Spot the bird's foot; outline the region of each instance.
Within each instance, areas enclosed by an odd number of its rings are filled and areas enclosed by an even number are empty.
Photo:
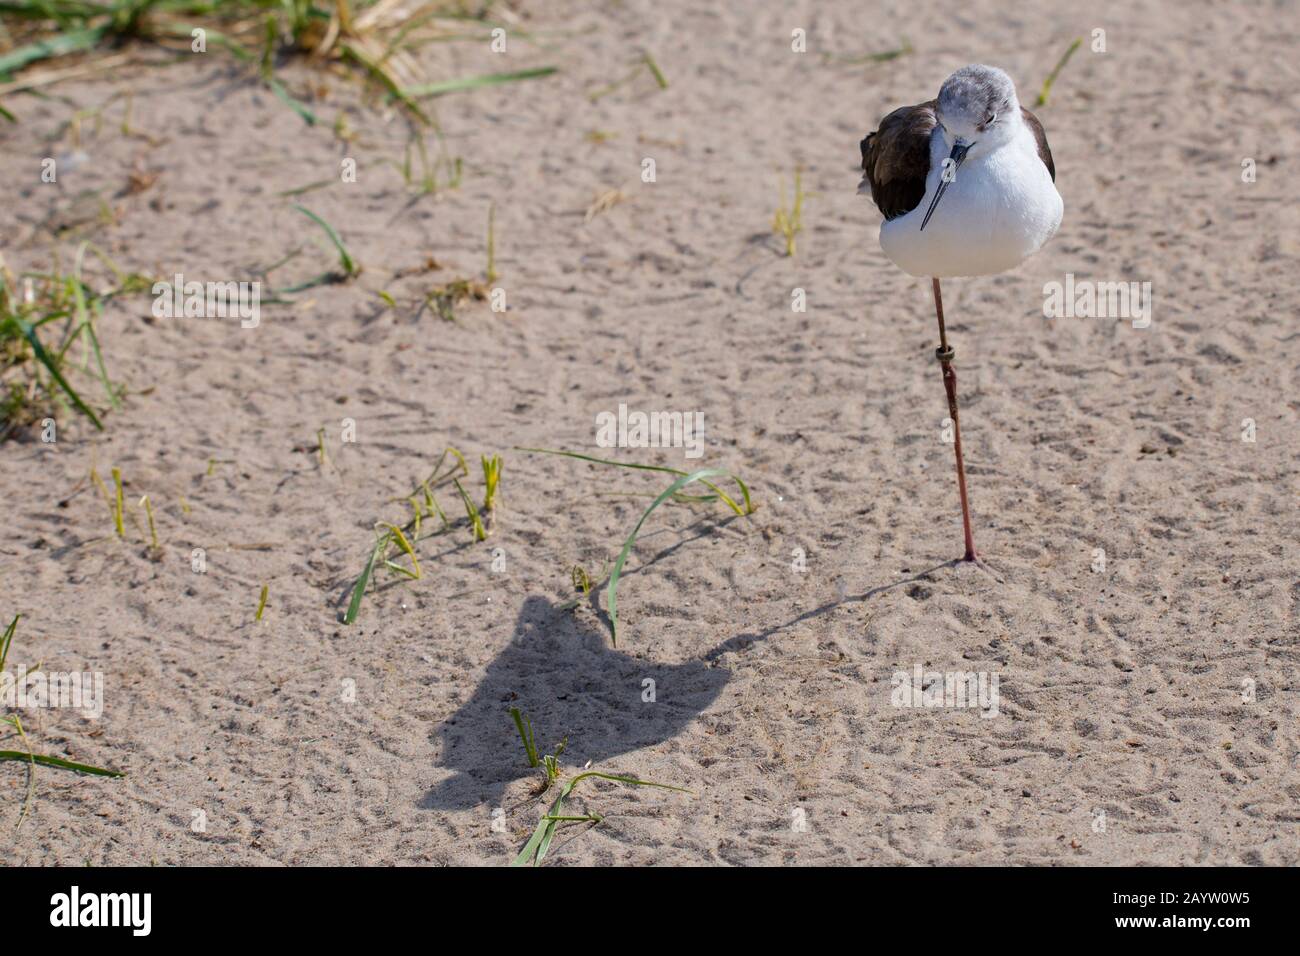
[[[978,568],[992,577],[1000,584],[1005,582],[1002,575],[995,569],[974,549],[969,549],[960,562],[964,564],[970,564]]]

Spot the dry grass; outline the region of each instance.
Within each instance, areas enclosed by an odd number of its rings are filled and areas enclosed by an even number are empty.
[[[509,28],[512,38],[528,42],[530,36],[513,10],[489,0],[479,5],[457,0],[378,0],[374,2],[287,0],[17,0],[4,5],[8,23],[0,38],[0,75],[15,77],[0,86],[0,95],[39,88],[66,79],[138,62],[155,62],[159,52],[186,56],[195,51],[197,30],[202,30],[205,49],[221,49],[259,71],[263,80],[310,124],[316,121],[311,111],[287,92],[274,75],[275,65],[286,57],[301,56],[329,70],[366,77],[421,121],[437,125],[418,100],[444,93],[550,75],[556,68],[544,67],[507,74],[451,79],[431,77],[416,53],[434,43],[482,41],[495,26]]]
[[[589,223],[597,216],[607,212],[628,199],[627,195],[620,189],[609,189],[600,193],[587,208],[584,215],[584,221]]]

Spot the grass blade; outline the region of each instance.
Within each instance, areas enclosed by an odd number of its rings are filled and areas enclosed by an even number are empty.
[[[387,547],[389,540],[389,535],[384,535],[379,539],[371,553],[370,557],[362,574],[355,585],[349,606],[344,619],[344,623],[350,625],[355,622],[359,612],[365,590],[372,575],[375,565],[381,554]]]
[[[610,774],[592,770],[594,771],[584,771],[573,778],[566,787],[566,795],[582,780],[589,777],[593,777],[631,785],[652,787],[686,793],[693,793],[687,788],[656,782],[642,780],[626,776]]]
[[[509,712],[517,728],[526,751],[531,769],[540,765],[531,724],[522,714],[518,708],[511,708]]]
[[[422,122],[427,126],[432,124],[430,119],[419,107],[409,92],[401,89],[387,71],[360,46],[352,43],[341,43],[340,48],[342,54],[353,59],[369,72],[372,77],[388,90],[391,95],[398,100]]]
[[[470,525],[474,541],[483,541],[486,537],[486,531],[482,522],[480,514],[458,479],[453,479],[453,483],[462,498]]]
[[[108,376],[100,345],[87,304],[86,287],[82,279],[82,267],[86,250],[89,246],[89,242],[84,242],[78,247],[71,283],[74,301],[75,314],[79,320],[78,334],[85,333],[89,339],[105,391],[111,406],[116,409],[121,407]],[[100,302],[95,300],[96,316],[102,317]]]
[[[3,671],[8,652],[16,630],[16,627],[21,615],[16,615],[0,639],[0,671]]]
[[[153,512],[151,502],[147,494],[140,498],[139,505],[145,509],[147,517],[151,540],[151,553],[156,554],[161,550],[156,530],[156,526]]]
[[[61,758],[10,750],[0,751],[0,761],[16,760],[61,769],[71,770],[87,774],[117,778],[124,777],[126,773],[65,760]]]
[[[300,205],[294,204],[293,208],[301,212],[322,227],[334,245],[339,255],[340,263],[346,277],[354,276],[359,271],[355,262],[352,258],[335,229],[317,214]]]
[[[660,89],[664,90],[668,89],[669,85],[668,81],[651,54],[647,50],[643,55],[645,64],[649,69],[654,77]]]
[[[1051,88],[1059,74],[1076,50],[1084,40],[1080,37],[1075,39],[1045,80],[1036,100],[1036,107],[1046,106]]]
[[[270,76],[265,79],[273,93],[296,113],[310,126],[315,126],[318,121],[317,117],[300,101],[293,97],[277,78]]]
[[[553,829],[554,823],[544,817],[519,853],[509,866],[516,867],[528,865],[538,866],[537,854],[542,841],[548,832]],[[548,816],[557,815],[560,802],[559,797],[548,811]]]
[[[12,320],[31,346],[36,356],[78,409],[90,419],[97,429],[102,431],[104,427],[97,415],[89,408],[63,376],[55,361],[47,352],[37,336],[34,327],[25,320],[14,317]]]
[[[552,75],[560,68],[553,66],[543,67],[511,72],[490,74],[468,77],[404,89],[401,95],[414,98],[438,96],[453,92],[474,89]]]
[[[891,50],[861,55],[851,55],[847,56],[831,54],[826,54],[822,57],[825,62],[843,65],[859,65],[867,63],[882,63],[891,61],[914,51],[909,41],[904,37],[901,46]]]
[[[514,450],[567,457],[587,462],[637,470],[655,471],[682,476],[688,475],[686,471],[669,467],[626,462],[599,458],[569,451],[538,448],[529,448],[516,446]],[[700,482],[709,488],[739,516],[749,515],[754,511],[748,487],[745,482],[735,475],[729,475],[740,489],[744,503],[743,508],[711,482],[705,481]]]
[[[639,532],[645,521],[656,508],[686,485],[710,477],[727,475],[725,471],[718,469],[702,469],[691,474],[681,477],[660,494],[643,514],[626,540],[619,556],[613,565],[606,591],[608,608],[611,621],[611,630],[612,642],[616,647],[618,625],[616,595],[617,585],[624,565]]]
[[[112,467],[111,472],[115,484],[116,494],[113,510],[116,534],[120,537],[125,538],[124,517],[124,494],[120,468]]]
[[[500,455],[495,455],[490,458],[484,455],[480,455],[481,465],[484,477],[485,489],[483,511],[487,513],[493,512],[495,507],[495,501],[502,468],[502,460]]]
[[[386,566],[411,578],[417,580],[421,578],[421,570],[413,547],[400,528],[390,523],[384,523],[384,527],[388,528],[390,537],[397,543],[398,547],[410,557],[414,570],[407,569],[390,561],[385,561]]]
[[[71,53],[88,51],[97,45],[106,32],[105,26],[70,31],[56,35],[50,39],[38,41],[10,52],[0,58],[0,74],[9,74],[29,64],[43,59],[61,56]]]
[[[113,408],[121,408],[121,404],[108,376],[101,349],[100,343],[92,322],[87,322],[84,326],[84,330],[88,336],[100,375],[101,380],[110,403]],[[78,298],[83,294],[78,289]],[[95,309],[99,309],[98,302]]]

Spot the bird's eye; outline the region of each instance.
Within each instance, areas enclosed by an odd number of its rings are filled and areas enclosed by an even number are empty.
[[[995,122],[997,116],[997,112],[990,112],[986,117],[985,121],[985,125],[989,125]]]

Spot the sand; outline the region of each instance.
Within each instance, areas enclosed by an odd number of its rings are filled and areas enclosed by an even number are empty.
[[[519,9],[539,44],[436,44],[421,60],[440,79],[558,63],[558,75],[438,99],[449,152],[464,159],[462,184],[422,198],[402,181],[407,126],[347,81],[295,64],[280,75],[323,119],[312,128],[219,55],[58,83],[51,99],[6,98],[19,124],[0,123],[3,253],[11,268],[43,269],[90,238],[129,270],[217,281],[246,279],[301,247],[274,282],[302,281],[332,264],[319,228],[289,207],[298,201],[335,224],[365,270],[357,279],[265,305],[255,330],[230,319],[153,319],[148,294],[113,302],[101,322],[109,371],[133,391],[102,431],[65,416],[52,446],[33,431],[0,447],[0,615],[24,614],[10,662],[104,674],[103,718],[50,709],[23,712],[32,741],[45,752],[126,770],[120,781],[40,771],[30,816],[14,831],[27,784],[20,764],[0,764],[4,862],[19,864],[507,864],[546,810],[507,711],[528,713],[544,754],[567,738],[560,763],[680,785],[688,794],[585,781],[572,807],[605,819],[560,833],[547,864],[1295,864],[1300,862],[1297,364],[1300,360],[1295,25],[1271,5],[1031,5],[888,3],[869,16],[861,3],[527,3]],[[1041,110],[1067,211],[1058,237],[1014,273],[945,283],[977,540],[995,573],[960,564],[961,531],[929,290],[882,257],[876,208],[856,194],[858,141],[891,107],[933,97],[945,75],[969,61],[1003,66],[1028,103],[1071,39],[1105,29],[1108,52],[1078,51]],[[479,454],[504,454],[500,502],[487,543],[461,528],[420,542],[421,581],[380,576],[352,627],[339,621],[374,534],[449,443],[477,462]],[[716,506],[666,505],[649,518],[620,587],[620,640],[612,648],[603,599],[569,608],[571,566],[607,567],[648,500],[667,479],[512,450],[544,446],[680,468],[726,467],[751,483],[758,510],[741,519]],[[1043,318],[1043,286],[1077,279],[1152,283],[1152,322]],[[705,414],[705,450],[599,448],[595,420],[619,407]],[[916,669],[997,676],[997,716],[978,708],[894,706],[894,674]],[[154,500],[164,555],[151,561],[138,529],[116,542],[104,502],[83,481],[93,463]],[[490,203],[506,312],[467,302],[450,322],[414,306],[433,285],[482,274]],[[770,220],[797,164],[809,192],[796,258],[787,258]],[[661,91],[647,72],[594,103],[587,95],[627,73],[649,48],[671,85]],[[113,213],[54,236],[96,190]],[[39,159],[81,151],[86,161],[44,185]],[[104,121],[70,140],[69,117],[107,103]],[[845,62],[907,41],[916,52],[882,63]],[[134,169],[158,175],[142,192],[123,191]],[[625,198],[587,219],[592,202],[611,189]],[[337,182],[343,158],[357,159],[358,182]],[[119,130],[127,90],[133,127],[154,140]],[[340,112],[357,138],[345,144],[331,127]],[[793,28],[807,29],[808,53],[790,51]],[[270,586],[264,620],[253,621],[261,585]]]

